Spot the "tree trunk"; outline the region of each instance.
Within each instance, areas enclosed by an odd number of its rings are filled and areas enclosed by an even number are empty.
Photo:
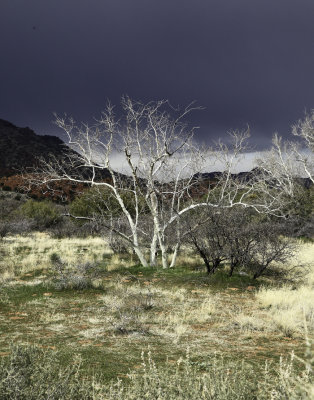
[[[207,258],[205,256],[205,258],[203,257],[204,262],[206,266],[207,272],[208,275],[212,273],[214,273],[214,271],[213,271]]]
[[[156,194],[153,190],[150,196],[151,205],[150,206],[151,212],[153,216],[154,231],[153,242],[156,236],[157,237],[161,253],[162,261],[162,266],[164,269],[168,269],[167,251],[166,247],[164,243],[162,232],[160,225],[158,210],[158,202]],[[153,188],[154,187],[153,183],[151,183],[151,187]],[[155,257],[152,255],[151,253],[151,257]]]
[[[259,267],[261,268],[258,268],[253,277],[253,279],[256,279],[261,276],[266,269],[268,267],[269,263],[266,264]]]
[[[168,267],[167,251],[165,246],[161,238],[159,236],[159,244],[161,252],[162,261],[162,265],[163,269],[167,269],[169,266]]]
[[[154,232],[154,233],[151,244],[150,249],[150,265],[151,267],[155,267],[157,265],[157,261],[156,257],[157,253],[157,244],[158,236],[156,232]]]
[[[233,272],[236,267],[237,267],[238,263],[237,261],[231,261],[230,265],[229,276],[230,278],[233,274]]]
[[[201,256],[206,266],[207,272],[208,274],[212,273],[212,269],[209,261],[204,252],[199,248],[200,249],[198,249]]]
[[[148,264],[144,255],[142,251],[136,246],[134,246],[134,251],[139,259],[140,262],[143,267],[148,267]]]
[[[213,262],[213,264],[212,271],[210,271],[214,274],[216,270],[219,266],[221,262],[221,260],[219,259],[215,259]]]
[[[176,260],[180,246],[178,242],[175,246],[175,247],[174,251],[172,255],[170,267],[168,268],[174,268],[176,261]]]
[[[203,260],[206,266],[207,272],[209,275],[212,271],[212,270],[208,259],[205,253],[200,246],[199,246],[197,241],[195,237],[192,237],[192,240],[199,253]]]

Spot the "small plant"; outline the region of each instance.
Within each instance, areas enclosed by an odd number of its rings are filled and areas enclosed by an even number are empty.
[[[144,323],[145,317],[142,313],[152,309],[154,305],[152,292],[148,291],[141,291],[136,293],[128,292],[120,296],[119,301],[110,298],[105,304],[105,311],[111,311],[114,315],[110,320],[110,322],[116,332],[122,334],[137,334],[146,335],[149,331],[147,327]]]
[[[10,229],[9,224],[5,222],[0,222],[0,241],[3,240],[4,237],[9,233]]]
[[[53,266],[53,267],[59,275],[63,275],[65,271],[66,264],[62,261],[60,256],[56,253],[52,253],[50,256],[50,261]]]
[[[66,290],[70,289],[77,290],[81,290],[90,288],[94,288],[93,282],[97,277],[97,271],[95,265],[89,262],[84,263],[77,265],[75,269],[69,267],[61,258],[57,253],[51,253],[50,260],[53,266],[55,275],[54,283],[57,290]],[[98,289],[100,286],[98,283],[97,285]]]

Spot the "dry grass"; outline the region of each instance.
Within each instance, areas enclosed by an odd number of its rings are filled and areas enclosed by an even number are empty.
[[[304,324],[306,321],[309,331],[314,331],[314,289],[308,286],[302,286],[298,288],[286,287],[275,289],[264,288],[259,291],[256,296],[262,307],[267,310],[268,315],[270,316],[275,328],[282,332],[286,336],[292,336],[298,334],[302,334],[304,331]]]
[[[70,265],[91,261],[98,262],[112,253],[105,241],[101,238],[77,238],[57,239],[51,238],[48,234],[39,232],[28,236],[13,236],[4,238],[2,245],[2,251],[4,255],[3,260],[0,259],[0,268],[2,279],[10,279],[17,275],[23,274],[40,269],[47,269],[51,265],[50,258],[53,253],[58,254],[64,262]]]
[[[250,315],[242,313],[240,313],[234,317],[234,325],[244,332],[265,331],[268,327],[268,331],[270,329],[269,325],[267,328],[267,323],[262,319],[261,318],[251,314]]]
[[[303,334],[305,322],[310,332],[314,332],[314,245],[310,243],[301,244],[300,250],[296,256],[291,260],[291,265],[301,268],[308,273],[304,276],[303,283],[298,285],[293,284],[284,286],[279,288],[261,288],[255,296],[261,306],[267,313],[270,318],[270,326],[275,329],[281,332],[286,336],[290,337]]]
[[[27,342],[42,346],[53,346],[61,350],[83,355],[89,365],[99,363],[111,377],[118,373],[128,373],[130,369],[141,363],[140,356],[141,350],[151,348],[161,364],[166,358],[177,359],[183,354],[188,345],[201,361],[215,352],[241,360],[245,358],[259,363],[293,350],[300,355],[303,351],[303,326],[305,314],[310,334],[313,328],[313,306],[314,302],[311,277],[308,283],[281,287],[275,282],[276,286],[263,287],[259,291],[251,290],[241,284],[236,287],[229,285],[214,287],[204,273],[193,269],[193,261],[188,254],[185,262],[186,268],[169,271],[158,269],[151,271],[135,267],[128,269],[131,261],[122,257],[110,257],[110,253],[102,239],[70,239],[56,240],[40,234],[30,238],[8,238],[2,263],[3,269],[11,259],[13,264],[21,266],[21,275],[15,277],[10,284],[4,285],[4,293],[1,297],[0,321],[3,332],[0,338],[0,353],[8,350],[10,340]],[[51,253],[58,253],[63,260],[72,265],[86,261],[102,260],[105,252],[106,264],[112,267],[101,270],[101,274],[92,280],[92,285],[84,290],[57,290],[53,287],[49,270]],[[293,264],[310,262],[313,245],[306,244]],[[40,268],[44,269],[40,276],[34,277],[32,273]],[[186,274],[190,274],[191,280],[186,280]],[[5,269],[3,276],[9,277]],[[180,256],[183,264],[185,256]]]

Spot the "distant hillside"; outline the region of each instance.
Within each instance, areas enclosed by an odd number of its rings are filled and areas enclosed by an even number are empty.
[[[253,179],[254,181],[254,176],[258,176],[259,172],[258,166],[250,171],[241,172],[232,174],[230,175],[235,179],[246,182],[250,181]],[[223,172],[217,171],[216,172],[202,173],[198,173],[194,175],[195,179],[203,180],[205,181],[214,183],[221,179]],[[309,178],[295,177],[295,182],[307,189],[308,189],[312,186],[312,182]]]
[[[7,121],[0,119],[0,184],[7,189],[16,190],[23,185],[22,172],[31,172],[31,169],[39,165],[39,158],[41,157],[48,161],[52,156],[59,160],[66,154],[78,155],[71,149],[58,137],[46,135],[42,136],[38,135],[28,127],[24,128],[18,127]],[[65,182],[59,182],[57,186],[60,193],[69,200],[74,196],[77,191],[81,191],[81,185],[70,184]],[[76,168],[72,166],[69,166],[69,173],[83,175],[87,178],[90,174],[89,168]],[[104,180],[109,178],[109,174],[107,170],[98,171],[97,179]],[[37,197],[43,197],[37,188],[30,193]],[[49,193],[44,196],[49,198]]]
[[[0,177],[7,176],[5,177],[18,174],[23,170],[34,167],[38,164],[38,157],[46,157],[50,154],[59,157],[65,151],[69,149],[59,137],[45,135],[43,136],[36,135],[34,131],[27,127],[25,128],[20,128],[7,121],[0,119]]]

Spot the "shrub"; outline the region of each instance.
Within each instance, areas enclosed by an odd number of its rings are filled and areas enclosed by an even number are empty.
[[[283,263],[292,257],[297,247],[297,243],[291,239],[289,240],[283,237],[288,228],[286,224],[275,221],[270,221],[265,217],[259,216],[250,211],[244,209],[238,208],[227,210],[213,210],[209,208],[197,214],[193,213],[190,216],[190,220],[186,217],[187,232],[186,241],[194,247],[195,251],[203,260],[209,274],[213,274],[220,266],[224,262],[229,263],[229,276],[232,276],[235,269],[245,267],[252,273],[254,280],[266,272],[269,267],[277,263]]]
[[[129,243],[121,237],[112,233],[109,236],[108,240],[108,244],[111,250],[116,254],[127,254],[129,253],[131,249],[129,248],[131,247]]]
[[[147,326],[143,322],[141,313],[148,311],[153,308],[153,300],[152,293],[145,291],[141,291],[137,293],[130,293],[126,292],[114,305],[106,305],[105,308],[106,309],[110,308],[111,313],[113,310],[115,317],[110,321],[115,331],[120,334],[137,334],[146,335],[149,331]]]
[[[24,202],[24,197],[16,198],[17,195],[13,195],[12,193],[2,192],[0,192],[0,220],[9,220],[11,221],[15,211],[20,207],[22,202]]]
[[[10,224],[10,233],[15,234],[24,234],[32,231],[36,227],[36,223],[34,220],[30,219],[21,218],[21,219],[14,221]]]
[[[117,217],[122,214],[121,207],[111,190],[105,187],[92,187],[80,196],[75,198],[70,206],[70,210],[73,215],[77,215],[83,217],[91,217],[100,216],[103,218]],[[135,210],[133,201],[133,197],[128,191],[120,192],[120,194],[129,212],[134,216]],[[147,207],[145,201],[142,197],[139,197],[139,207],[143,212],[147,211]]]
[[[62,218],[59,222],[50,228],[49,232],[52,237],[57,239],[61,239],[66,237],[68,238],[76,236],[79,236],[79,232],[80,228],[75,222],[68,218]]]
[[[40,202],[31,199],[24,203],[18,210],[18,214],[23,217],[34,220],[36,224],[36,228],[39,229],[49,228],[50,227],[57,223],[60,218],[60,215],[58,211],[56,206],[51,202],[45,200]]]
[[[95,287],[94,286],[92,281],[97,277],[97,272],[96,268],[94,264],[88,262],[83,264],[79,264],[75,269],[69,269],[65,262],[64,263],[57,253],[54,253],[50,256],[50,260],[54,269],[55,276],[54,281],[55,288],[58,290],[66,290],[70,289],[75,290],[81,290],[91,288]]]
[[[4,222],[0,222],[0,240],[1,240],[8,234],[10,229],[9,228],[9,224]]]
[[[262,223],[257,226],[255,231],[256,237],[256,244],[254,247],[255,251],[250,262],[248,265],[254,274],[253,277],[255,279],[261,276],[273,263],[284,263],[291,259],[295,252],[297,247],[297,243],[290,239],[285,238],[280,235],[282,228],[280,224],[275,224],[267,221],[266,223]]]
[[[104,216],[118,215],[120,212],[120,207],[116,199],[112,195],[111,191],[106,188],[93,187],[74,199],[70,206],[70,211],[73,215],[77,215],[83,217],[92,217],[98,215],[106,215]]]

